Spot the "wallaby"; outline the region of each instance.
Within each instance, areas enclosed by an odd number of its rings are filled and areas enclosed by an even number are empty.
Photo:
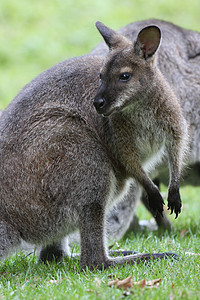
[[[81,253],[80,262],[81,268],[105,268],[117,264],[125,264],[172,256],[177,257],[174,253],[138,254],[112,258],[108,254],[105,244],[105,214],[113,204],[124,196],[134,178],[144,186],[149,197],[149,204],[155,213],[163,211],[163,200],[157,188],[145,173],[150,166],[156,164],[167,151],[169,157],[171,176],[168,201],[169,208],[178,216],[181,209],[181,203],[178,187],[182,164],[187,142],[187,125],[182,115],[180,107],[173,93],[158,71],[154,62],[154,55],[160,43],[161,34],[158,27],[152,26],[142,29],[134,43],[98,22],[97,27],[111,49],[102,68],[103,61],[101,57],[83,56],[59,63],[37,77],[23,88],[3,112],[0,120],[0,257],[4,257],[15,247],[19,246],[22,240],[41,246],[40,261],[59,259],[63,257],[62,241],[66,235],[79,228],[81,239]],[[100,86],[98,75],[99,71],[101,75]]]
[[[157,26],[145,28],[141,31],[135,44],[117,34],[100,23],[96,23],[98,28],[110,50],[100,74],[100,87],[98,93],[95,98],[94,103],[98,113],[106,116],[110,116],[108,127],[114,136],[109,138],[108,143],[114,154],[117,159],[125,169],[128,176],[133,177],[143,186],[147,193],[149,201],[149,204],[153,211],[162,213],[163,209],[163,200],[157,187],[146,174],[144,170],[148,171],[158,163],[164,154],[167,153],[170,167],[170,179],[168,201],[168,208],[175,212],[177,217],[181,210],[181,202],[179,192],[179,184],[182,165],[182,161],[187,145],[187,125],[182,113],[180,106],[174,94],[165,81],[158,69],[154,70],[154,60],[151,58],[156,51],[160,43],[161,32]]]
[[[174,91],[180,101],[181,108],[190,128],[190,149],[187,162],[188,168],[184,171],[180,185],[200,185],[200,149],[199,145],[200,133],[199,123],[200,107],[200,86],[199,82],[200,72],[200,33],[192,30],[185,29],[174,24],[165,21],[154,19],[150,19],[131,23],[120,29],[118,32],[124,35],[132,41],[135,41],[138,33],[142,28],[153,24],[159,27],[162,33],[162,42],[159,50],[157,54],[157,66]],[[123,236],[126,231],[129,227],[130,221],[133,217],[134,221],[130,227],[136,226],[135,212],[136,204],[141,194],[139,187],[135,185],[131,192],[127,196],[125,200],[118,204],[115,208],[108,216],[108,228],[109,234],[115,238],[119,238]],[[168,183],[168,171],[166,167],[166,163],[164,163],[151,173],[151,178],[157,178],[157,182]],[[102,41],[91,53],[91,55],[97,55],[106,56],[108,51],[106,45]],[[158,226],[167,229],[171,229],[171,224],[163,212],[164,218],[157,214],[156,219]],[[144,196],[141,198],[147,206],[148,203]]]

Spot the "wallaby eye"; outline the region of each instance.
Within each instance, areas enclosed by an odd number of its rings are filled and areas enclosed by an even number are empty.
[[[132,75],[130,73],[126,72],[121,74],[120,73],[119,80],[125,82],[126,82],[130,80]]]

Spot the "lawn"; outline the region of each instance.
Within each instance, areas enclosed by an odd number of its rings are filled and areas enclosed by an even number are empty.
[[[0,263],[0,299],[123,299],[121,298],[131,299],[200,299],[200,253],[199,249],[200,241],[200,226],[199,217],[200,205],[199,196],[200,188],[185,187],[181,189],[181,193],[183,201],[183,211],[176,221],[170,216],[174,226],[174,231],[170,233],[160,234],[146,231],[134,234],[130,232],[119,242],[114,244],[113,249],[133,249],[136,251],[145,253],[150,252],[163,252],[167,251],[176,253],[180,256],[179,260],[173,260],[171,259],[142,264],[124,267],[114,267],[107,270],[90,272],[81,272],[79,268],[79,262],[78,258],[69,260],[66,258],[64,262],[45,265],[38,264],[36,253],[22,252],[17,254]],[[137,282],[143,280],[161,279],[159,286],[146,286],[134,285],[132,288],[125,290],[109,286],[109,281],[118,279],[122,280],[132,275],[132,281]],[[150,218],[141,204],[138,209],[138,214],[140,218]],[[74,245],[73,251],[79,251],[79,245]]]
[[[68,260],[57,264],[43,265],[37,263],[37,256],[33,253],[22,252],[0,262],[0,299],[122,299],[200,299],[200,220],[199,216],[200,206],[199,196],[200,188],[184,187],[181,191],[183,203],[183,211],[176,221],[170,216],[174,226],[174,232],[161,234],[155,232],[129,233],[113,247],[115,248],[132,249],[139,252],[162,252],[169,251],[176,252],[180,257],[179,261],[170,259],[163,261],[152,262],[147,265],[143,264],[92,272],[80,272],[79,268],[78,259]],[[0,9],[0,109],[4,109],[21,88],[34,77],[44,70],[64,59],[71,57],[88,53],[101,39],[94,25],[98,19],[115,30],[131,22],[153,17],[170,21],[189,29],[199,30],[200,0],[167,0],[99,0],[95,1],[89,0],[50,0],[33,1],[27,0],[1,0]],[[150,288],[136,285],[126,291],[113,287],[109,287],[108,282],[117,278],[123,279],[131,275],[134,281],[161,279],[159,286]],[[138,209],[138,215],[140,219],[150,219],[149,215],[141,204]],[[74,252],[79,251],[79,246],[75,245]]]

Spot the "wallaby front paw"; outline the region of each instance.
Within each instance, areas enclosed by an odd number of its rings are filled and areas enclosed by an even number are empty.
[[[178,216],[179,213],[180,215],[182,204],[180,196],[179,190],[177,191],[169,191],[168,198],[168,210],[172,209],[171,210],[171,215],[174,211],[175,215],[176,213],[175,220]]]
[[[156,216],[158,212],[159,213],[163,216],[163,205],[165,204],[163,199],[159,191],[157,189],[156,191],[148,195],[149,205],[149,206],[151,210],[153,215]]]

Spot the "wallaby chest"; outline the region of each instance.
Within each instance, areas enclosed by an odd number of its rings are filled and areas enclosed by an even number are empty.
[[[112,125],[113,127],[113,138],[114,142],[113,149],[115,149],[118,158],[125,167],[126,169],[130,168],[132,164],[135,164],[136,159],[144,168],[144,169],[148,170],[155,166],[156,162],[160,161],[160,160],[164,153],[165,148],[166,134],[165,130],[160,125],[158,126],[159,121],[151,111],[145,110],[142,106],[141,109],[132,110],[120,115],[116,120],[114,116]]]

